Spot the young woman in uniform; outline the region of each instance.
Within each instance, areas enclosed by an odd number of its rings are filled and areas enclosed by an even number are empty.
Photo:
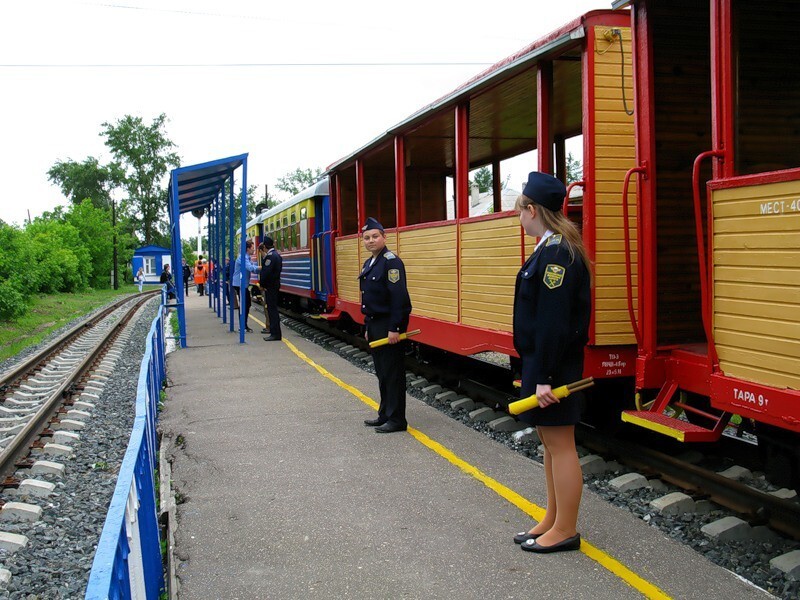
[[[564,184],[553,176],[533,171],[516,205],[522,227],[527,235],[539,239],[536,247],[517,275],[513,319],[514,344],[522,363],[522,399],[536,393],[540,406],[522,414],[519,419],[536,426],[543,445],[547,492],[547,508],[543,520],[531,529],[517,534],[514,539],[524,550],[540,553],[576,550],[580,548],[580,536],[577,531],[577,520],[583,482],[574,440],[574,428],[580,419],[582,399],[580,392],[560,400],[552,394],[552,389],[583,378],[583,355],[588,336],[591,307],[589,261],[578,230],[561,211],[566,192]]]

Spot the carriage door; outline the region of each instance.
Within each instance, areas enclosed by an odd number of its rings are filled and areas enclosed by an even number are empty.
[[[317,296],[321,301],[326,301],[331,288],[331,242],[329,196],[315,196],[314,201],[313,252],[313,286]]]

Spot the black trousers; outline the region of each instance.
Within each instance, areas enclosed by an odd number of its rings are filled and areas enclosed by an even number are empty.
[[[406,343],[403,341],[396,344],[389,344],[371,350],[380,390],[380,405],[378,413],[380,419],[401,426],[407,426],[405,414],[406,410],[406,384],[404,360]],[[367,325],[367,331],[369,342],[388,337],[389,320],[385,317],[369,318]]]
[[[201,296],[205,295],[204,294],[204,288],[205,284],[203,283],[199,283],[198,285],[197,283],[198,293]]]
[[[245,288],[245,327],[249,329],[249,314],[251,306],[251,295],[250,291],[249,286]],[[240,286],[233,286],[234,294],[238,300],[240,293]]]
[[[278,294],[279,288],[270,286],[267,286],[262,289],[264,296],[264,300],[267,313],[268,316],[270,335],[277,338],[282,338],[280,319],[278,308]]]

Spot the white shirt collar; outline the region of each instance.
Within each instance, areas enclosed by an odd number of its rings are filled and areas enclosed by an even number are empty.
[[[540,239],[539,240],[536,245],[533,252],[535,253],[547,238],[554,234],[551,230],[547,229]]]

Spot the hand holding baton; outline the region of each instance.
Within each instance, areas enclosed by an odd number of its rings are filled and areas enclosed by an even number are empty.
[[[370,348],[375,348],[383,346],[388,344],[388,337],[369,342]],[[406,332],[399,335],[399,340],[404,340],[410,337],[421,333],[421,330],[417,329],[415,330]]]
[[[589,377],[576,382],[552,389],[552,394],[558,398],[564,398],[575,392],[585,389],[594,385],[593,378]],[[511,403],[507,406],[510,414],[517,415],[534,408],[538,407],[539,403],[535,394]]]

